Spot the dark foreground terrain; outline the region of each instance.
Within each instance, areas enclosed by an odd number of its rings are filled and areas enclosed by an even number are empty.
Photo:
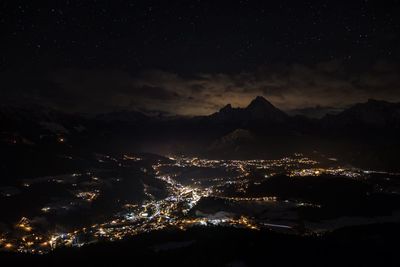
[[[372,225],[345,228],[320,236],[316,235],[304,236],[277,233],[267,230],[260,231],[225,227],[195,227],[185,231],[159,231],[141,235],[122,241],[111,243],[100,243],[83,247],[78,249],[70,248],[56,250],[46,255],[37,255],[5,253],[0,254],[0,260],[3,266],[127,266],[290,266],[398,266],[399,260],[397,242],[400,236],[399,224],[376,224]]]
[[[0,132],[0,266],[283,266],[399,266],[398,247],[400,219],[400,166],[399,162],[400,104],[376,101],[359,104],[336,115],[330,115],[318,120],[290,116],[275,108],[264,98],[258,97],[245,108],[233,108],[229,105],[212,115],[190,118],[155,118],[136,113],[105,114],[94,117],[66,114],[51,110],[4,109],[0,113],[2,128]]]

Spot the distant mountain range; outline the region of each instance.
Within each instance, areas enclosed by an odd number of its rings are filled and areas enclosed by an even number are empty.
[[[249,127],[263,129],[270,125],[279,126],[310,122],[321,126],[330,128],[357,127],[389,128],[396,129],[400,127],[400,103],[393,103],[371,99],[364,103],[357,104],[336,114],[327,114],[320,119],[310,118],[300,115],[289,115],[272,105],[268,100],[261,96],[257,96],[246,108],[235,108],[228,104],[217,112],[207,116],[187,117],[155,117],[149,116],[137,111],[122,111],[106,113],[93,116],[66,113],[52,109],[39,106],[21,107],[0,106],[0,120],[1,126],[0,131],[19,131],[19,128],[35,127],[37,131],[46,130],[63,133],[79,131],[91,124],[118,124],[122,125],[145,124],[163,124],[167,123],[174,124],[178,123],[187,124],[191,122],[210,125],[210,124],[232,126],[237,126],[237,128],[244,128]]]
[[[220,111],[207,117],[217,123],[229,123],[247,125],[254,123],[261,124],[259,123],[268,124],[278,124],[287,123],[289,119],[288,115],[274,106],[263,97],[258,96],[245,108],[234,108],[229,104],[222,108]]]
[[[229,104],[224,107],[218,112],[204,117],[206,121],[211,121],[215,123],[219,123],[228,125],[233,124],[244,127],[252,127],[256,129],[264,129],[268,126],[275,125],[273,126],[285,125],[290,128],[294,128],[298,127],[302,128],[311,124],[319,127],[339,130],[346,127],[356,130],[356,129],[363,130],[366,128],[373,128],[377,129],[388,128],[395,130],[400,129],[400,103],[392,103],[384,101],[373,100],[371,99],[364,103],[355,104],[349,108],[335,114],[328,114],[319,119],[299,115],[291,116],[280,110],[274,106],[267,100],[264,97],[258,96],[245,108],[234,108]]]
[[[324,125],[336,128],[342,128],[346,127],[353,128],[362,127],[383,128],[387,128],[398,129],[400,126],[400,103],[390,103],[385,101],[381,101],[369,99],[366,103],[357,104],[349,108],[338,114],[334,115],[327,114],[322,120],[322,122]]]
[[[207,116],[187,117],[152,117],[136,111],[122,111],[90,116],[78,114],[70,114],[47,108],[37,106],[18,108],[4,106],[0,108],[0,145],[23,145],[32,146],[44,144],[58,144],[61,139],[73,147],[89,147],[96,150],[130,151],[134,150],[164,154],[175,153],[196,154],[208,157],[265,157],[294,152],[312,153],[314,151],[341,155],[354,161],[358,159],[360,154],[369,155],[371,160],[382,161],[385,155],[392,155],[400,145],[400,103],[372,100],[355,105],[336,114],[329,114],[319,119],[299,115],[290,116],[274,106],[263,97],[257,96],[246,108],[235,108],[228,104],[216,113]],[[387,163],[400,166],[392,157]],[[378,152],[372,155],[370,151]]]

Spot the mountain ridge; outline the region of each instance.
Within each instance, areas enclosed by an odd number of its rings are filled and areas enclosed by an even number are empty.
[[[397,152],[400,148],[398,137],[400,133],[400,104],[376,100],[357,104],[335,115],[327,115],[320,119],[310,119],[303,116],[289,116],[264,99],[258,97],[245,108],[235,108],[228,104],[219,111],[208,116],[163,118],[145,116],[135,112],[123,111],[89,118],[75,114],[68,114],[53,110],[50,115],[46,112],[30,110],[0,109],[0,146],[4,152],[27,148],[27,144],[35,144],[35,149],[52,147],[57,150],[63,147],[67,149],[84,149],[96,151],[130,152],[128,151],[149,152],[163,155],[170,154],[190,154],[205,157],[228,157],[232,158],[277,157],[296,152],[312,153],[318,151],[348,158],[349,162],[358,161],[362,156],[366,158],[365,167],[381,162],[395,170],[399,165]],[[9,155],[4,153],[5,158]]]

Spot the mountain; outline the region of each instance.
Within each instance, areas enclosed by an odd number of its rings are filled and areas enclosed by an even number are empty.
[[[327,114],[321,121],[322,126],[329,129],[342,129],[344,128],[354,130],[364,130],[365,128],[380,129],[400,129],[400,103],[392,103],[388,102],[369,99],[366,103],[360,103],[353,106],[336,115]]]
[[[243,108],[234,108],[229,104],[224,107],[219,111],[207,117],[212,123],[217,124],[221,124],[234,125],[238,128],[243,127],[260,128],[264,128],[267,124],[271,124],[275,125],[288,123],[290,117],[285,113],[274,106],[267,100],[261,96],[257,96],[247,107]]]
[[[29,143],[33,143],[40,142],[50,137],[54,139],[60,136],[81,134],[87,130],[89,121],[85,116],[78,114],[72,114],[66,113],[50,108],[34,105],[32,106],[17,107],[11,106],[0,106],[0,139],[4,141],[13,143],[25,140],[30,140]]]
[[[361,162],[357,166],[386,163],[376,168],[398,170],[400,163],[397,155],[400,148],[400,104],[374,100],[355,105],[335,115],[327,115],[321,119],[311,119],[304,116],[290,116],[275,107],[263,97],[256,97],[246,108],[235,108],[228,104],[219,111],[208,116],[188,117],[172,117],[164,118],[148,116],[136,111],[123,111],[103,114],[90,117],[79,114],[71,114],[52,109],[40,107],[8,107],[0,106],[0,159],[18,162],[19,157],[28,151],[40,153],[37,159],[43,159],[45,155],[51,156],[51,150],[63,155],[75,151],[118,152],[150,152],[160,154],[175,154],[198,155],[205,157],[255,158],[280,157],[296,152],[305,153],[323,153],[352,162]]]
[[[221,154],[225,154],[230,153],[233,151],[237,152],[242,148],[240,147],[245,147],[249,146],[251,142],[253,142],[256,140],[254,136],[250,131],[242,129],[237,129],[223,136],[212,143],[210,147],[209,146],[208,151],[215,153],[217,152]]]
[[[343,111],[343,109],[332,107],[326,107],[318,106],[318,105],[314,107],[310,107],[295,109],[291,110],[287,113],[291,116],[303,116],[307,118],[318,119],[322,119],[325,115],[330,114],[337,114]]]
[[[148,116],[136,111],[120,111],[89,117],[78,114],[71,114],[48,108],[40,107],[12,107],[0,106],[0,134],[12,136],[21,136],[31,140],[39,139],[39,136],[48,135],[67,135],[76,136],[83,132],[90,136],[101,135],[106,132],[108,136],[117,134],[124,135],[133,142],[134,137],[140,135],[142,139],[137,142],[150,137],[156,141],[161,138],[179,139],[187,137],[197,141],[206,138],[210,138],[210,143],[239,129],[270,136],[278,134],[282,136],[301,135],[311,135],[322,132],[340,132],[344,134],[350,131],[364,131],[368,129],[380,129],[382,134],[386,132],[400,129],[400,103],[392,103],[384,101],[373,100],[355,105],[337,114],[329,114],[320,119],[312,119],[302,116],[290,116],[274,106],[263,97],[258,96],[244,108],[235,108],[228,104],[219,111],[208,116],[201,116],[192,118],[172,117],[168,119]]]
[[[283,123],[288,121],[288,115],[274,106],[262,96],[257,96],[245,109],[245,113],[248,117],[249,120],[254,121],[265,121],[277,123]]]

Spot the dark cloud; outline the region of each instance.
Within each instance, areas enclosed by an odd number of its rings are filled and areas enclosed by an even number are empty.
[[[216,73],[200,73],[186,78],[175,73],[156,70],[133,74],[124,71],[104,70],[64,69],[43,74],[25,75],[1,75],[1,94],[3,102],[10,103],[16,103],[33,102],[72,111],[95,112],[101,112],[120,109],[133,109],[156,110],[164,112],[187,115],[210,114],[230,102],[234,106],[245,106],[257,95],[263,95],[280,108],[288,110],[319,106],[326,107],[343,107],[372,98],[394,101],[400,101],[400,78],[399,65],[389,62],[381,61],[361,71],[349,71],[345,63],[340,61],[331,61],[311,65],[297,64],[274,66],[265,66],[253,72],[245,72],[234,74]]]
[[[162,87],[156,86],[149,86],[145,85],[135,91],[137,97],[141,97],[148,98],[156,99],[164,101],[169,101],[175,98],[179,97],[179,94],[175,92],[169,91]]]

